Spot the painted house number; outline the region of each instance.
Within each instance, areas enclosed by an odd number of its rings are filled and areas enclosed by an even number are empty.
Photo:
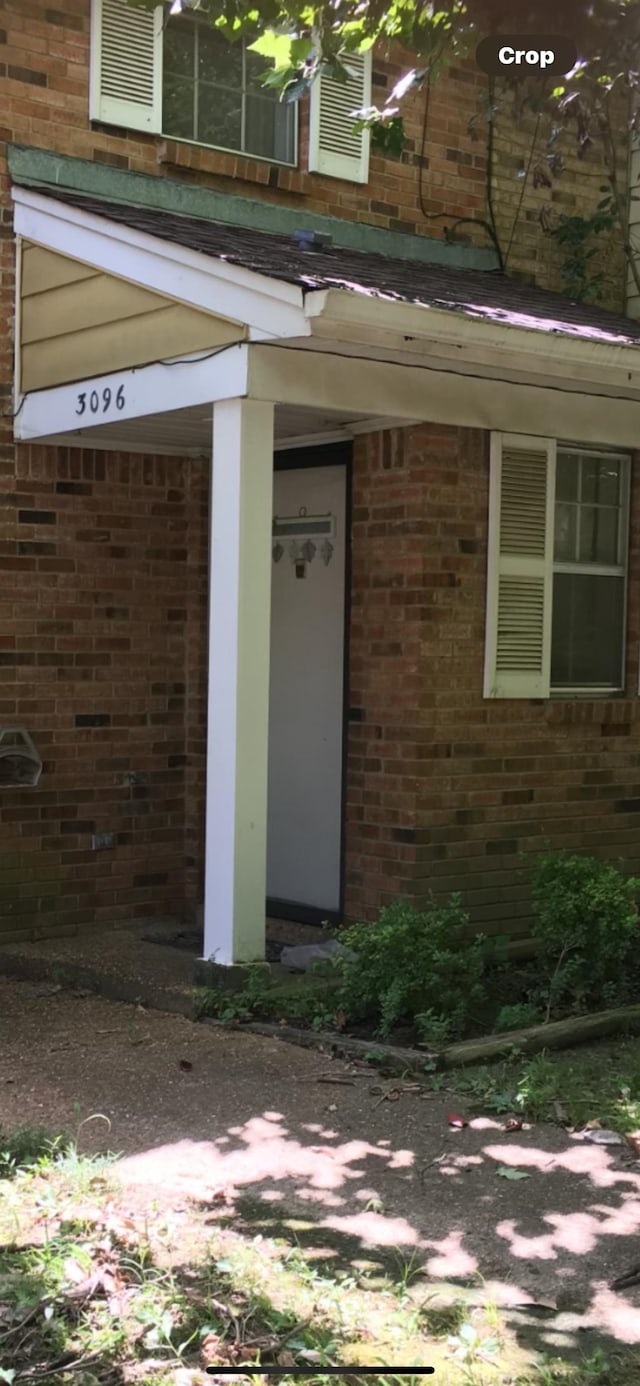
[[[122,383],[114,392],[110,387],[105,387],[101,390],[94,389],[90,392],[81,392],[77,394],[77,406],[75,412],[80,417],[88,411],[94,415],[99,413],[106,414],[115,410],[121,411],[124,407],[126,402],[124,387]]]

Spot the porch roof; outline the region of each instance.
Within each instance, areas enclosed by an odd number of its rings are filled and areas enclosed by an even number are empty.
[[[250,398],[275,403],[275,446],[288,446],[422,421],[636,448],[640,430],[640,325],[628,318],[564,299],[493,272],[452,269],[336,247],[305,251],[290,237],[48,188],[46,196],[13,185],[17,237],[15,437],[21,440],[203,456],[210,450],[212,405],[226,398]]]
[[[640,324],[627,316],[541,289],[496,271],[466,269],[393,258],[382,254],[335,247],[303,249],[289,236],[228,225],[154,209],[112,203],[48,187],[46,196],[91,214],[200,253],[301,288],[303,296],[322,290],[337,289],[360,295],[444,310],[469,318],[597,343],[625,346],[640,345]]]

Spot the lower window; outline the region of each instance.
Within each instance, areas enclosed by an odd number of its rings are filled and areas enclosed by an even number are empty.
[[[551,662],[551,691],[621,690],[624,685],[624,646],[628,541],[629,477],[630,459],[626,456],[567,448],[558,446],[556,468],[555,519]]]

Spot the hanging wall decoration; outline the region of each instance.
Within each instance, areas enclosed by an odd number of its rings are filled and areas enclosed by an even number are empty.
[[[304,505],[295,516],[274,516],[272,530],[273,545],[272,550],[273,562],[280,563],[285,551],[281,539],[290,539],[287,550],[291,564],[297,568],[311,563],[318,551],[326,567],[330,562],[335,549],[329,538],[335,538],[336,523],[334,515],[329,512],[321,515],[308,515]],[[323,541],[319,551],[311,536]],[[299,570],[296,575],[301,576]]]

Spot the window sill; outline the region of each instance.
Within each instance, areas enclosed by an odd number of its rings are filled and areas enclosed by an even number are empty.
[[[552,688],[550,692],[550,699],[554,701],[570,701],[577,700],[606,701],[616,699],[623,699],[629,696],[624,689],[600,688]]]
[[[166,132],[162,132],[159,138],[168,146],[206,151],[214,155],[222,155],[237,159],[241,158],[248,160],[257,165],[265,164],[270,167],[282,168],[288,170],[298,170],[298,160],[291,162],[276,159],[246,151],[213,145],[194,140],[173,136]]]
[[[227,179],[254,185],[263,189],[271,189],[294,193],[303,191],[301,174],[296,167],[259,160],[254,157],[217,150],[209,146],[158,137],[156,157],[159,167],[221,179]]]

